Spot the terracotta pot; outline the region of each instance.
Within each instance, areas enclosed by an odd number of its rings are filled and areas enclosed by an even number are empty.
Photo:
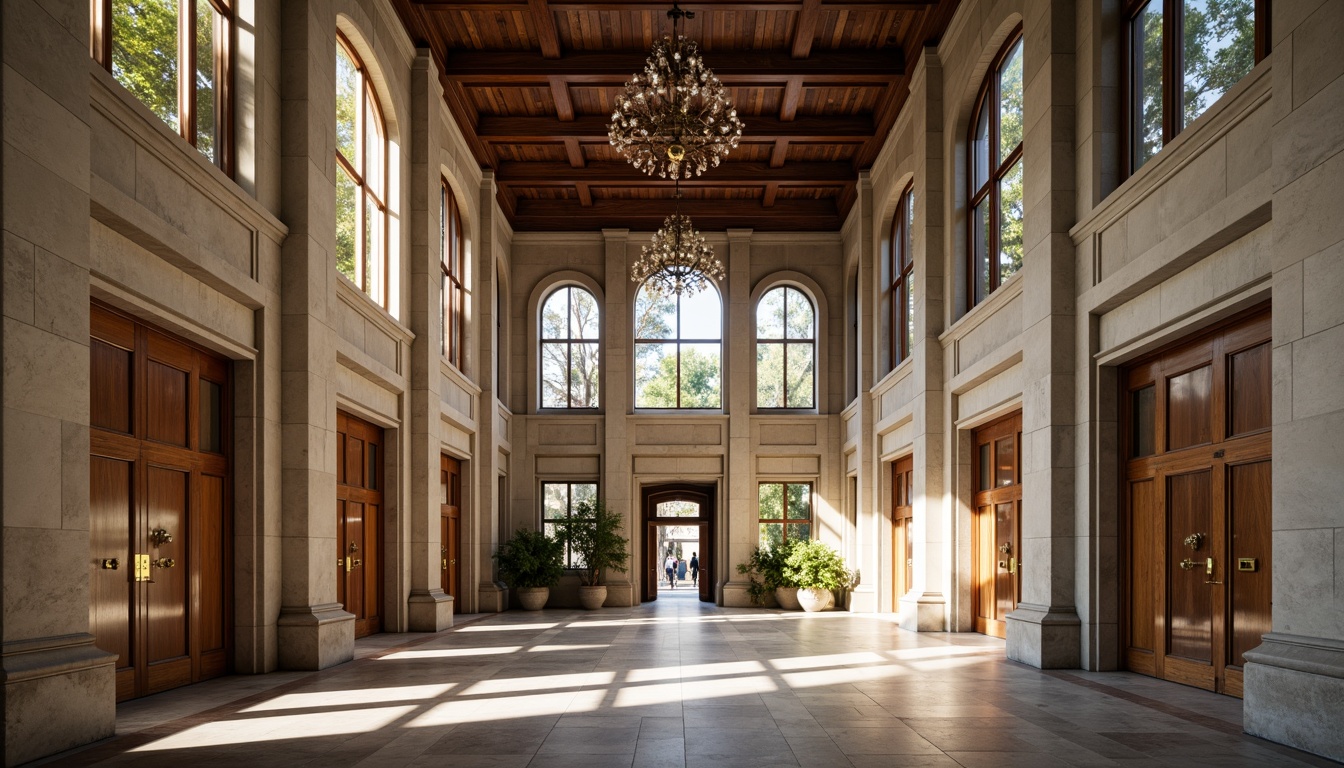
[[[521,607],[525,610],[534,611],[543,609],[549,598],[549,587],[535,587],[533,588],[515,588]]]
[[[597,586],[579,586],[579,598],[582,607],[587,610],[595,610],[602,607],[607,597],[607,588],[604,584]]]
[[[829,610],[834,606],[834,596],[831,590],[820,588],[800,588],[797,592],[797,600],[805,612],[815,612]]]
[[[781,609],[796,611],[801,609],[798,595],[799,589],[795,587],[779,587],[774,590],[775,599]]]

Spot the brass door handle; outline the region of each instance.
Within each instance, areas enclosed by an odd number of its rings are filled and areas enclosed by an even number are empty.
[[[1222,581],[1213,580],[1215,563],[1214,565],[1214,558],[1210,557],[1206,559],[1206,584],[1222,584]]]
[[[351,567],[358,567],[361,565],[362,561],[359,559],[353,559],[351,562]]]
[[[171,558],[157,558],[152,561],[153,567],[160,568],[173,568],[176,564],[175,560]]]
[[[1186,558],[1179,562],[1179,567],[1184,570],[1192,570],[1197,567],[1198,564],[1191,558]]]
[[[120,562],[118,558],[101,559],[101,569],[116,570],[119,568]]]

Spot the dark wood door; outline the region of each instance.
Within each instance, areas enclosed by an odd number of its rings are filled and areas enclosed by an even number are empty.
[[[95,303],[91,310],[90,623],[99,647],[117,654],[116,679],[118,701],[137,697],[225,674],[229,665],[230,476],[228,458],[228,365],[225,360]]]
[[[1020,512],[1022,495],[1020,463],[1021,447],[1021,413],[1017,412],[975,430],[973,440],[972,475],[975,486],[972,541],[973,577],[972,600],[976,631],[998,637],[1006,637],[1006,615],[1015,609],[1020,597]]]
[[[382,582],[381,575],[383,482],[382,429],[344,412],[338,412],[337,437],[337,598],[346,611],[356,616],[355,633],[356,638],[381,632]]]
[[[642,592],[644,601],[656,600],[660,578],[664,578],[662,564],[665,554],[656,550],[659,525],[692,526],[698,527],[699,545],[697,556],[699,567],[698,596],[701,601],[715,602],[714,542],[714,485],[669,484],[642,488],[641,495],[644,520],[644,531]],[[678,513],[674,516],[660,513],[660,506],[669,502],[685,502],[681,505],[670,505],[664,509],[679,508],[683,513],[689,504],[694,506],[694,515]]]
[[[892,472],[893,479],[892,498],[893,539],[892,554],[893,561],[892,582],[894,600],[898,600],[913,588],[913,543],[912,536],[913,502],[912,497],[913,457],[906,457],[896,461],[893,465]]]
[[[454,613],[461,612],[458,603],[461,566],[460,527],[461,493],[461,462],[446,455],[441,455],[441,513],[440,524],[441,546],[441,583],[444,591],[455,598],[453,607]]]
[[[1241,695],[1243,652],[1256,646],[1270,627],[1271,502],[1270,321],[1268,310],[1255,311],[1127,366],[1122,378],[1124,554],[1123,587],[1125,666],[1134,671],[1233,695]]]

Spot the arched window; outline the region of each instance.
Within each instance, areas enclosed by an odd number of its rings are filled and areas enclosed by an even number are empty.
[[[970,233],[968,306],[977,305],[1021,267],[1023,259],[1023,165],[1022,161],[1023,119],[1023,48],[1020,27],[1002,47],[981,88],[969,139]]]
[[[440,200],[440,242],[441,282],[442,354],[458,369],[465,372],[465,321],[466,313],[465,247],[460,210],[446,180],[441,179]]]
[[[344,36],[338,33],[336,51],[336,154],[337,168],[336,191],[336,265],[339,271],[382,306],[388,305],[387,230],[386,213],[387,139],[383,115],[364,65]]]
[[[599,404],[599,351],[600,315],[597,301],[589,291],[577,286],[564,286],[551,293],[543,303],[540,315],[540,392],[542,408],[596,408]]]
[[[887,339],[888,371],[910,356],[914,345],[914,325],[915,287],[913,281],[913,248],[914,198],[911,186],[907,186],[900,199],[891,225],[889,257],[883,265],[884,304]]]
[[[707,286],[700,292],[681,296],[658,291],[652,283],[646,282],[638,290],[635,303],[635,407],[643,408],[721,408],[721,299],[714,286]]]
[[[231,173],[231,102],[230,85],[232,2],[220,0],[95,0],[92,8],[90,46],[93,58],[110,71],[115,79],[176,132],[227,173]]]
[[[756,312],[757,349],[756,354],[757,409],[815,408],[816,349],[816,314],[811,302],[803,292],[793,286],[780,286],[767,291],[760,299]]]

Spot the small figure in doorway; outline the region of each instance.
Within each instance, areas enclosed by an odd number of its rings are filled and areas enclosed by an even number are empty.
[[[678,560],[678,581],[685,581],[687,574],[687,562],[684,560]]]
[[[675,567],[676,561],[673,555],[669,553],[666,558],[664,564],[664,570],[667,577],[670,588],[675,588]]]
[[[693,552],[692,557],[689,562],[689,568],[693,586],[698,586],[698,576],[700,568],[698,557],[698,553]]]

